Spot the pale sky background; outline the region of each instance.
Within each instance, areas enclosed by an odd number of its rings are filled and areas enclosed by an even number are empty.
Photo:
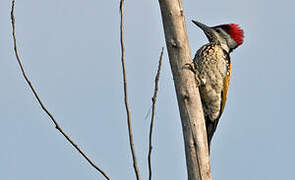
[[[52,0],[48,1],[32,0],[17,0],[15,12],[19,52],[26,70],[44,103],[57,119],[61,126],[90,157],[115,180],[135,180],[128,140],[126,117],[123,98],[119,37],[119,0],[91,0],[87,1],[67,0]],[[292,179],[294,175],[295,163],[294,102],[295,81],[294,74],[294,44],[295,40],[294,1],[288,0],[277,1],[235,0],[209,1],[183,0],[192,54],[207,41],[204,34],[190,22],[193,18],[211,26],[226,23],[238,23],[245,31],[245,43],[232,53],[232,77],[227,104],[212,143],[211,162],[213,179],[222,180],[266,180]],[[104,180],[102,176],[88,164],[54,127],[52,123],[40,108],[20,73],[13,51],[10,18],[11,1],[7,0],[0,0],[0,121],[0,180],[7,180]],[[152,0],[130,1],[126,0],[125,29],[126,55],[129,89],[129,95],[137,156],[143,180],[147,179],[147,161],[149,117],[145,118],[150,107],[154,84],[154,78],[161,48],[165,43],[158,1]],[[153,180],[187,180],[182,131],[171,72],[166,51],[165,51],[161,76],[154,130],[153,169]]]

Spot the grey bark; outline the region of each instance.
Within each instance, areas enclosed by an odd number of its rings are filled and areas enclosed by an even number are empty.
[[[207,137],[205,123],[199,91],[196,84],[194,73],[187,68],[187,64],[192,62],[191,54],[187,35],[185,21],[183,13],[182,0],[159,0],[165,36],[166,44],[173,76],[177,97],[183,130],[183,133],[185,145],[186,160],[187,166],[188,180],[211,180],[209,155]]]

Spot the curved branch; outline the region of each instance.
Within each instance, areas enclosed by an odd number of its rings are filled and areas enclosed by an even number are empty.
[[[152,113],[150,126],[149,139],[149,145],[148,160],[149,178],[149,180],[153,179],[152,178],[152,164],[151,160],[152,148],[152,139],[153,127],[154,121],[155,109],[155,105],[157,97],[158,87],[160,74],[162,62],[163,53],[164,49],[164,47],[162,47],[161,53],[160,55],[158,67],[155,79],[155,83],[154,92],[152,99]]]
[[[140,176],[137,163],[136,156],[135,148],[134,147],[133,134],[131,122],[130,111],[128,103],[127,81],[126,75],[125,58],[125,50],[123,36],[123,10],[124,0],[120,0],[120,15],[121,19],[120,24],[120,38],[121,50],[122,54],[121,55],[122,71],[123,75],[124,91],[124,99],[126,111],[128,128],[129,138],[130,147],[132,155],[133,161],[133,166],[137,180],[140,180]]]
[[[52,121],[54,123],[55,127],[80,154],[87,160],[89,164],[102,174],[107,180],[110,180],[109,176],[93,162],[92,161],[73,141],[63,130],[59,125],[53,116],[47,109],[42,102],[38,94],[32,84],[30,80],[27,76],[24,69],[23,65],[18,54],[16,38],[15,31],[15,19],[14,14],[15,0],[12,0],[11,18],[12,28],[12,33],[14,46],[14,50],[17,61],[20,68],[23,76],[25,80],[29,86],[34,95],[42,109],[49,117]]]

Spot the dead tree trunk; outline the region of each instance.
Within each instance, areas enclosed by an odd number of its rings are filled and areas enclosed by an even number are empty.
[[[196,84],[193,72],[186,68],[186,64],[192,62],[189,44],[186,29],[182,4],[182,0],[159,0],[167,48],[174,81],[183,130],[187,166],[188,180],[211,180],[210,166],[209,157],[207,137],[205,123],[199,91]]]

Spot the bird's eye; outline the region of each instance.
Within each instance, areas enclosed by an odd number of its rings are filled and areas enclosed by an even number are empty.
[[[216,29],[216,32],[220,33],[221,32],[220,29]]]

